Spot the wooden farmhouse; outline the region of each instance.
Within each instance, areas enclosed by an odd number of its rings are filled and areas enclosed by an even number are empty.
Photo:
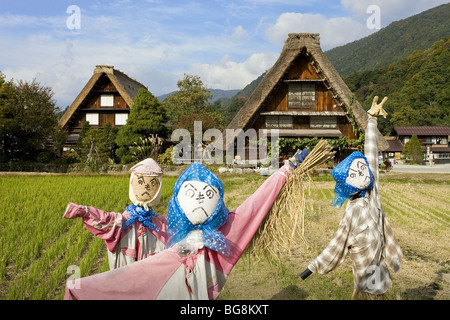
[[[63,152],[72,148],[78,142],[79,134],[84,124],[87,120],[92,128],[102,128],[106,123],[110,123],[114,127],[125,125],[128,118],[129,113],[139,89],[146,87],[112,66],[104,65],[98,65],[95,69],[93,75],[77,97],[66,111],[60,120],[59,125],[67,130],[69,135],[63,148]]]
[[[450,133],[450,127],[446,126],[393,126],[396,133],[396,138],[401,144],[403,146],[410,140],[413,135],[417,135],[419,141],[423,152],[424,152],[424,160],[428,161],[430,153],[432,153],[436,163],[450,163],[450,149],[449,145]]]
[[[266,129],[268,137],[272,129],[277,129],[280,137],[288,137],[307,138],[316,137],[328,139],[345,136],[351,139],[356,139],[352,125],[352,120],[360,131],[365,131],[367,120],[367,113],[356,99],[352,99],[352,93],[321,49],[320,45],[319,34],[302,33],[298,34],[289,34],[279,57],[273,67],[267,71],[264,77],[252,94],[230,123],[227,129],[254,129],[259,133],[259,129]],[[385,150],[389,146],[383,136],[379,133],[379,151]],[[296,150],[290,150],[285,154],[292,153]],[[226,142],[228,148],[231,142]]]

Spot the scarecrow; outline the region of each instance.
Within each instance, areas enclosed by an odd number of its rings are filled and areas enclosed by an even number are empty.
[[[118,268],[143,259],[155,253],[165,249],[167,238],[165,231],[164,219],[156,214],[151,208],[159,203],[162,184],[162,169],[153,159],[149,158],[138,163],[130,169],[129,196],[132,204],[126,207],[125,213],[106,212],[92,207],[69,203],[63,217],[67,219],[82,218],[87,229],[97,237],[104,240],[107,247],[110,269]]]
[[[322,253],[312,261],[309,265],[300,275],[304,281],[311,273],[325,274],[333,270],[344,261],[345,256],[349,253],[351,258],[354,282],[354,288],[353,299],[382,299],[385,292],[391,287],[392,282],[388,266],[396,272],[401,268],[402,253],[382,209],[379,192],[378,165],[377,117],[380,113],[386,118],[386,112],[381,108],[387,99],[386,96],[381,103],[377,105],[378,97],[375,97],[369,112],[368,122],[365,134],[365,155],[357,151],[353,153],[332,170],[332,174],[336,182],[335,190],[336,195],[331,205],[340,208],[347,199],[348,201],[344,214],[334,237]]]
[[[224,190],[222,183],[218,177],[200,163],[194,161],[180,176],[173,187],[173,194],[168,205],[167,221],[169,238],[167,244],[167,249],[133,264],[117,269],[80,279],[78,289],[66,286],[65,299],[216,299],[224,285],[227,277],[249,243],[280,192],[287,178],[304,158],[308,152],[299,152],[272,175],[246,200],[236,209],[230,212],[223,202]]]

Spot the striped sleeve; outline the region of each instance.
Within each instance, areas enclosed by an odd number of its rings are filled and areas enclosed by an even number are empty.
[[[357,212],[354,211],[361,209],[359,206],[351,206],[346,209],[343,217],[340,222],[339,227],[333,238],[328,245],[319,256],[312,261],[308,267],[313,272],[321,274],[325,274],[333,270],[343,262],[346,256],[348,251],[350,231],[351,231],[352,218]]]
[[[394,235],[394,233],[388,222],[388,220],[384,217],[384,234],[385,238],[384,255],[386,259],[386,263],[397,273],[400,269],[403,256],[401,249]]]

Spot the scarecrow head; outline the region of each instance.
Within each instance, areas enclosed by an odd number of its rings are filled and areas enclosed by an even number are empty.
[[[332,170],[332,175],[336,182],[335,191],[336,195],[331,205],[340,208],[344,202],[352,196],[360,192],[362,197],[364,197],[367,190],[371,190],[373,183],[373,176],[368,164],[366,157],[360,151],[356,151],[346,158],[337,166]]]
[[[157,205],[159,202],[161,193],[162,179],[163,171],[154,159],[148,158],[134,165],[130,170],[131,176],[130,174],[129,199],[137,206],[143,207],[146,211],[150,207]]]
[[[229,212],[223,201],[224,189],[222,184],[218,177],[200,163],[194,162],[182,173],[176,182],[173,189],[173,194],[169,202],[167,218],[168,222],[168,231],[171,236],[168,242],[168,248],[176,244],[182,242],[183,246],[189,248],[195,242],[194,247],[199,248],[205,246],[220,253],[227,255],[229,252],[229,246],[228,242],[218,229],[222,225],[227,221]]]

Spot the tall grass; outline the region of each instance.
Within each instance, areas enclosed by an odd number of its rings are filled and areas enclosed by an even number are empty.
[[[81,219],[69,220],[62,217],[68,202],[91,206],[107,211],[122,212],[130,201],[128,197],[129,176],[109,176],[105,175],[77,176],[62,175],[52,176],[33,176],[8,176],[0,177],[0,200],[2,204],[0,214],[0,237],[1,241],[0,274],[0,299],[50,299],[57,298],[54,293],[58,287],[63,287],[68,276],[66,272],[69,265],[76,265],[80,268],[81,276],[89,275],[95,262],[99,259],[107,260],[104,242],[94,237],[85,227]],[[163,185],[161,200],[168,202],[176,177],[168,177]],[[107,263],[103,263],[97,271],[107,271]],[[158,210],[161,214],[166,213],[162,205]]]

